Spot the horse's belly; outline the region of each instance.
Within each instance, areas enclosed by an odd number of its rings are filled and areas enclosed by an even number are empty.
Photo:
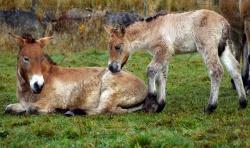
[[[182,54],[195,52],[197,51],[195,42],[190,38],[187,38],[187,40],[181,41],[177,41],[174,45],[175,54]]]
[[[91,83],[89,83],[85,81],[71,82],[67,82],[59,80],[55,80],[57,81],[54,81],[53,93],[55,97],[55,99],[54,103],[60,108],[79,108],[84,109],[93,108],[97,106],[100,92],[100,85],[99,81],[95,80],[91,81]]]

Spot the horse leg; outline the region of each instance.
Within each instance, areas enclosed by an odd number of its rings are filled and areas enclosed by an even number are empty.
[[[204,111],[209,114],[213,112],[217,107],[218,98],[219,90],[220,83],[223,75],[223,68],[222,66],[217,52],[212,52],[217,50],[218,49],[211,47],[204,47],[201,49],[200,47],[198,50],[201,54],[204,61],[207,66],[209,73],[211,84],[210,92],[210,96],[208,101],[208,105],[205,109]]]
[[[166,82],[168,71],[168,63],[167,66],[162,68],[164,69],[160,72],[159,73],[157,77],[156,81],[158,88],[158,90],[157,95],[158,93],[157,101],[159,105],[159,106],[156,111],[157,112],[161,112],[164,108],[165,104],[166,92],[165,93],[166,87]]]
[[[6,107],[5,112],[5,113],[16,114],[26,114],[24,113],[29,114],[35,114],[39,113],[40,114],[45,114],[53,112],[48,110],[49,109],[39,109],[38,107],[32,106],[27,107],[27,109],[23,108],[23,106],[19,103],[15,103],[17,104],[11,104]]]
[[[228,71],[230,75],[234,81],[238,95],[239,99],[239,108],[246,108],[247,104],[247,100],[245,90],[243,84],[243,83],[240,72],[240,65],[233,56],[230,50],[230,49],[229,45],[227,45],[225,50],[221,57],[221,59]]]
[[[142,110],[143,108],[143,104],[135,107],[127,108],[123,108],[119,106],[115,106],[110,108],[109,111],[111,113],[119,114],[130,113]]]
[[[235,52],[235,56],[236,60],[240,63],[241,62],[242,52],[243,51],[242,46],[242,33],[237,33],[240,31],[234,30],[232,28],[231,35],[232,36],[230,36],[232,40],[233,44],[233,51]]]
[[[233,50],[235,53],[235,57],[238,62],[241,63],[241,58],[243,54],[243,45],[242,40],[243,40],[242,38],[243,34],[238,32],[238,31],[232,29],[231,33],[231,37],[233,44]],[[247,70],[243,70],[246,69],[246,66],[242,66],[244,67],[242,69],[242,78],[244,78],[245,72]],[[233,79],[231,79],[232,87],[234,89],[236,89],[235,86]],[[243,64],[244,65],[244,63],[246,63],[244,58],[243,60]]]
[[[148,67],[147,73],[148,79],[148,95],[145,103],[147,107],[145,110],[152,110],[153,108],[153,112],[160,112],[164,109],[165,105],[165,90],[166,82],[163,78],[164,73],[163,75],[162,67],[166,67],[163,64],[154,62],[151,62],[149,66]],[[158,90],[156,88],[156,82],[158,78],[159,83]],[[160,81],[161,79],[161,83]],[[152,109],[149,109],[150,108]]]
[[[249,60],[248,56],[249,58],[249,53],[247,45],[247,43],[245,43],[243,48],[242,63],[242,72],[241,70],[243,82],[244,86],[247,86],[248,85],[249,71],[249,62],[248,58]]]
[[[111,113],[120,114],[133,112],[144,109],[143,108],[143,104],[133,107],[127,108],[123,108],[119,105],[122,105],[123,100],[118,98],[117,97],[119,92],[115,91],[113,87],[108,87],[110,88],[105,88],[101,93],[100,99],[96,108],[91,109],[87,109],[89,110],[85,112],[89,115],[94,115],[102,113]]]
[[[243,78],[244,86],[247,86],[247,90],[250,85],[248,81],[249,77],[249,61],[250,57],[249,59],[250,47],[250,18],[246,18],[248,19],[245,19],[244,24],[244,31],[246,39],[245,44],[244,50],[245,52],[243,56],[245,60],[243,62],[244,76]]]
[[[148,90],[149,96],[156,96],[156,85],[155,81],[156,83],[156,78],[157,74],[159,71],[156,67],[155,65],[157,65],[152,63],[148,66],[147,72],[148,80]]]
[[[6,107],[5,112],[6,113],[20,115],[18,114],[23,114],[27,111],[26,110],[21,104],[22,103],[16,103],[14,104],[10,104]]]
[[[56,108],[54,108],[52,104],[45,99],[39,99],[41,100],[36,101],[38,102],[30,103],[26,111],[26,113],[31,114],[47,114],[51,113],[56,112]]]
[[[151,62],[148,67],[147,71],[148,81],[148,95],[144,105],[152,108],[150,109],[145,108],[146,112],[148,110],[152,110],[153,108],[153,112],[161,112],[164,108],[166,103],[165,102],[166,93],[165,95],[166,82],[167,66],[167,65],[169,62],[169,60],[172,55],[171,50],[168,49],[171,47],[167,47],[164,45],[159,44],[159,46],[153,50],[156,52]],[[157,83],[158,91],[156,88],[156,82]]]

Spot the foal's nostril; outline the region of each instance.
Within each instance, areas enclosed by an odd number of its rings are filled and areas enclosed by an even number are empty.
[[[108,68],[111,72],[113,69],[112,65],[110,64],[109,63]]]
[[[39,86],[37,82],[35,82],[34,85],[35,90],[39,89]]]
[[[39,85],[38,82],[35,82],[33,86],[34,90],[33,89],[34,93],[40,93],[43,87],[43,85]]]
[[[119,63],[115,61],[112,61],[109,65],[109,70],[113,73],[119,72],[120,71],[119,67]]]

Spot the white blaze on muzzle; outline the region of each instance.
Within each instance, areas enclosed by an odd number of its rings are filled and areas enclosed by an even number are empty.
[[[44,79],[42,75],[33,75],[32,77],[31,75],[30,81],[29,79],[31,89],[37,91],[36,89],[37,89],[35,86],[35,84],[39,86],[40,89],[44,84]]]

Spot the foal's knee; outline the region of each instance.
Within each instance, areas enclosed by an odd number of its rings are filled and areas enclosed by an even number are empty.
[[[155,77],[157,73],[157,69],[155,67],[149,66],[147,69],[147,76],[150,78]]]

